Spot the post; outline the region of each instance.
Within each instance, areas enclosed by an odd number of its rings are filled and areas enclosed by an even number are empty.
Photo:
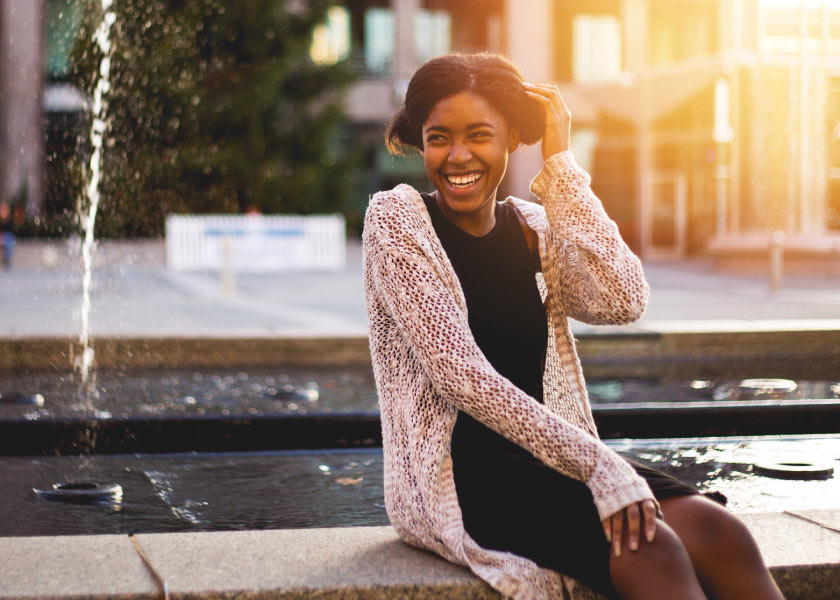
[[[770,273],[770,280],[769,282],[771,291],[777,291],[781,286],[783,274],[783,258],[784,232],[780,230],[776,230],[771,237],[769,251]]]
[[[222,241],[222,267],[220,273],[221,292],[224,297],[229,297],[233,295],[234,287],[234,275],[232,263],[232,243],[230,238],[226,236]]]

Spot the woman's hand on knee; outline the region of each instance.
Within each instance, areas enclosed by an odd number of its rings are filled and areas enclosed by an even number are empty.
[[[620,557],[623,534],[626,526],[626,534],[628,547],[633,551],[638,550],[642,529],[648,542],[653,541],[656,529],[656,518],[657,514],[656,505],[653,500],[648,499],[641,502],[628,505],[602,521],[605,535],[607,539],[612,545],[615,555]]]

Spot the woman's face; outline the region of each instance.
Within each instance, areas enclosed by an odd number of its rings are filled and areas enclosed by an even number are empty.
[[[428,177],[437,189],[438,203],[446,215],[458,218],[492,218],[496,192],[505,172],[509,153],[518,145],[518,131],[509,127],[504,117],[481,96],[468,92],[462,92],[439,101],[432,109],[422,127],[424,164]]]

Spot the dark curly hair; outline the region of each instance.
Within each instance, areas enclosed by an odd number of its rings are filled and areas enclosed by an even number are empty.
[[[479,95],[504,116],[509,126],[519,129],[520,142],[526,145],[536,143],[543,136],[544,126],[541,106],[526,95],[521,73],[509,60],[497,54],[485,53],[467,54],[453,53],[434,58],[423,64],[415,73],[409,83],[404,105],[388,123],[385,134],[386,147],[391,154],[402,155],[423,150],[422,127],[434,105],[441,100],[461,92],[469,91]]]

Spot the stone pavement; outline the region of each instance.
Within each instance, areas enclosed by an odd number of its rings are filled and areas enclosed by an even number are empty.
[[[366,324],[361,268],[361,247],[357,240],[348,241],[347,264],[343,271],[258,274],[235,274],[233,291],[225,293],[218,273],[177,273],[165,269],[163,241],[102,242],[95,256],[92,326],[95,337],[252,337],[365,336]],[[645,270],[652,289],[648,310],[641,320],[627,327],[593,327],[573,322],[575,333],[819,330],[840,329],[840,277],[787,276],[778,291],[770,291],[767,276],[718,273],[709,261],[696,259],[687,261],[646,263]],[[20,241],[12,270],[0,271],[0,338],[78,336],[80,329],[81,276],[77,253],[68,242],[44,243]]]

